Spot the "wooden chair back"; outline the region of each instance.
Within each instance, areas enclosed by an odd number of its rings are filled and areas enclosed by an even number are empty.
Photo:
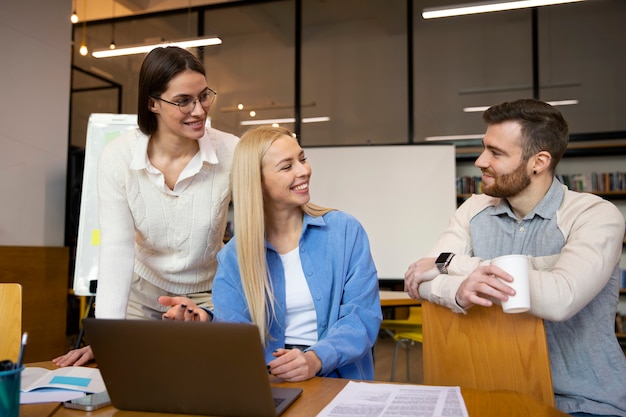
[[[10,359],[15,362],[18,358],[21,340],[22,316],[22,288],[20,284],[16,283],[0,283],[0,360]]]
[[[488,308],[475,306],[468,310],[466,315],[452,312],[448,308],[428,302],[423,302],[423,357],[424,383],[428,385],[455,386],[485,390],[509,390],[524,393],[552,406],[555,405],[547,343],[543,320],[527,313],[507,314],[498,306]]]

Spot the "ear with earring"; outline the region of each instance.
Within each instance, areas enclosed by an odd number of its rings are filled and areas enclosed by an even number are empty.
[[[533,170],[533,174],[536,175],[537,173],[537,171],[535,170]]]

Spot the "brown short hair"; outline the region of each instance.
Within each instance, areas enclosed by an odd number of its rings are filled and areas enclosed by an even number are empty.
[[[544,102],[534,99],[521,99],[515,101],[502,103],[491,107],[483,113],[483,120],[489,125],[501,123],[507,121],[516,121],[521,125],[523,157],[524,161],[541,151],[548,151],[551,156],[550,170],[554,172],[558,163],[565,152],[568,144],[568,125],[560,112],[552,106]]]

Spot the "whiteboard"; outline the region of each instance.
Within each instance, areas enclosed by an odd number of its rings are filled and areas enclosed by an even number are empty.
[[[403,279],[409,265],[427,253],[447,226],[456,208],[455,149],[453,145],[421,145],[326,147],[304,147],[305,153],[312,170],[310,185],[311,202],[322,206],[336,208],[351,214],[362,223],[369,237],[372,254],[378,271],[379,279]]]
[[[137,129],[137,115],[109,114],[91,114],[88,123],[86,140],[79,220],[73,288],[75,294],[81,296],[93,295],[90,291],[89,285],[91,280],[97,280],[100,237],[100,233],[98,217],[98,201],[96,183],[96,178],[99,155],[106,144],[130,130]]]

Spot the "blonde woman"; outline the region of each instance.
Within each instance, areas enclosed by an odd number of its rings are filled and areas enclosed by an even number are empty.
[[[163,319],[185,320],[251,322],[259,326],[270,373],[288,381],[301,381],[316,376],[326,376],[368,380],[374,377],[372,348],[377,336],[381,319],[377,274],[371,255],[366,232],[355,218],[341,211],[321,208],[310,203],[309,186],[311,171],[303,150],[289,130],[277,127],[262,126],[252,129],[243,135],[235,150],[232,179],[236,229],[235,237],[218,255],[218,269],[213,286],[214,311],[199,308],[191,300],[181,297],[161,297],[159,301],[170,308]]]

